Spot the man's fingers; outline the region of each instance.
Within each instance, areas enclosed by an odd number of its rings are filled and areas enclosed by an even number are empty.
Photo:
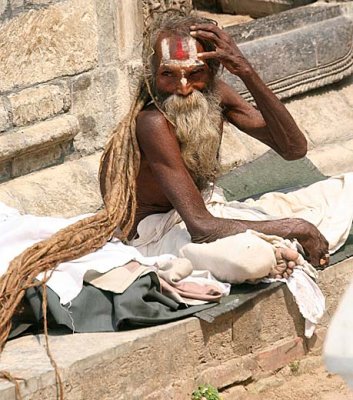
[[[321,267],[328,266],[329,264],[329,259],[330,255],[328,253],[324,255],[320,260],[320,265]]]
[[[201,30],[206,31],[212,32],[216,34],[218,37],[221,33],[222,35],[222,31],[217,25],[210,23],[206,23],[204,24],[196,24],[190,27],[190,30],[193,31]]]
[[[211,32],[204,31],[200,30],[198,30],[190,32],[191,36],[192,36],[196,38],[205,39],[211,41],[218,47],[219,47],[222,45],[222,41],[220,39],[215,33]]]
[[[197,57],[200,59],[205,60],[213,58],[219,58],[219,53],[215,51],[209,51],[211,52],[207,52],[197,53]]]
[[[216,35],[221,41],[225,41],[229,42],[231,40],[229,35],[217,26],[218,25],[212,24],[197,24],[190,27],[191,33],[197,31],[210,32]]]

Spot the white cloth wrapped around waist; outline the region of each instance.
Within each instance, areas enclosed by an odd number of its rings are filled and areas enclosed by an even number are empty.
[[[235,201],[226,202],[221,189],[215,188],[211,197],[205,203],[210,213],[216,217],[242,220],[261,221],[285,218],[302,218],[314,224],[329,242],[329,249],[330,253],[337,251],[347,239],[353,221],[353,173],[346,173],[313,184],[307,187],[286,194],[277,192],[268,193],[262,196],[257,200],[249,199],[243,202]],[[147,256],[166,253],[178,255],[180,248],[189,243],[191,239],[185,224],[175,209],[167,213],[151,215],[142,220],[138,226],[138,238],[130,243]]]

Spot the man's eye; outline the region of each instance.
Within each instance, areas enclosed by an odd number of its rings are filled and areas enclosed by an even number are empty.
[[[162,76],[172,76],[173,75],[171,71],[163,71],[162,74]]]
[[[190,73],[190,76],[198,74],[204,71],[205,70],[200,70],[202,69],[198,70],[192,71]]]

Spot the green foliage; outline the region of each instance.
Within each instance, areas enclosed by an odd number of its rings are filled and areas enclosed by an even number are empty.
[[[218,392],[218,390],[211,385],[200,385],[197,390],[195,390],[192,394],[191,400],[222,400]]]
[[[299,372],[300,362],[299,360],[294,360],[296,361],[292,361],[289,365],[290,370],[293,375],[298,375]]]

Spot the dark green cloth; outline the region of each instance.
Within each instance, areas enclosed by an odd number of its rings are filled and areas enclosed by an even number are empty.
[[[47,287],[47,300],[51,326],[62,325],[76,332],[106,332],[146,326],[150,326],[173,321],[187,317],[207,308],[214,307],[216,303],[188,307],[177,303],[159,292],[159,283],[154,273],[143,276],[137,280],[121,294],[117,294],[99,289],[89,284],[85,283],[79,295],[68,304],[64,306],[60,304],[59,297],[51,289]],[[42,318],[42,288],[27,289],[26,296],[34,313],[35,321],[39,322]]]
[[[314,165],[311,161],[305,158],[293,161],[286,161],[271,150],[252,162],[239,167],[222,177],[217,181],[217,185],[223,188],[227,201],[236,200],[243,200],[250,197],[257,198],[262,194],[274,191],[287,191],[301,188],[327,178]]]

